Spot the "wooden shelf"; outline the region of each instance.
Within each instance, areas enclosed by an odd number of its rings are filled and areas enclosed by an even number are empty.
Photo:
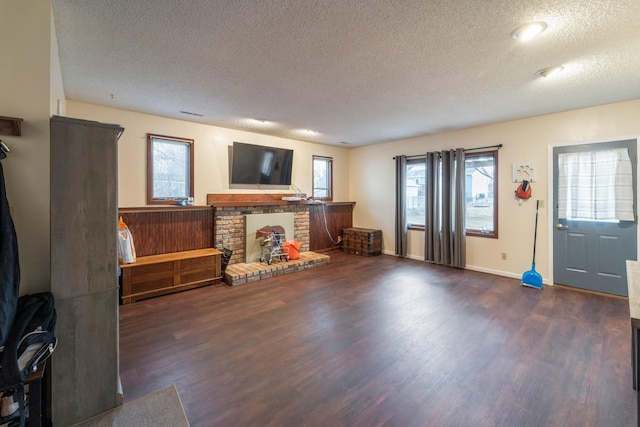
[[[118,214],[137,213],[164,212],[178,212],[187,211],[208,210],[212,210],[212,206],[202,205],[190,205],[186,206],[178,205],[158,205],[154,206],[126,207],[118,207]]]
[[[4,135],[15,136],[21,136],[21,126],[23,119],[3,116],[0,116],[0,134]]]
[[[239,207],[262,206],[275,206],[298,205],[312,205],[319,204],[312,200],[298,200],[292,201],[282,200],[282,196],[293,196],[296,194],[285,194],[281,193],[267,194],[246,194],[224,193],[222,194],[207,194],[207,204],[213,207]],[[325,205],[355,205],[355,202],[336,202],[326,201]]]

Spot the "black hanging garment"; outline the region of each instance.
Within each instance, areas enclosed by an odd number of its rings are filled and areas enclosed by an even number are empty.
[[[13,221],[11,217],[7,198],[2,164],[0,162],[0,346],[4,346],[10,333],[13,321],[16,313],[19,294],[20,273],[17,238]]]
[[[26,426],[26,402],[24,390],[24,382],[28,375],[36,370],[39,363],[48,358],[54,350],[57,343],[54,333],[56,319],[55,302],[52,294],[47,292],[19,297],[20,272],[16,231],[10,213],[6,192],[2,165],[0,162],[0,344],[2,348],[0,354],[0,387],[11,388],[2,394],[0,414],[0,423],[11,422],[13,426],[18,421],[20,427]]]
[[[2,396],[0,411],[0,423],[10,422],[25,427],[27,423],[27,401],[24,388],[25,381],[29,375],[37,370],[39,364],[50,357],[58,343],[54,333],[57,316],[54,297],[49,291],[40,293],[21,296],[18,300],[16,315],[12,329],[0,356],[0,386],[8,389]]]

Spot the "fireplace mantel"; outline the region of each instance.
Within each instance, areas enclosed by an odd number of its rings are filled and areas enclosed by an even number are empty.
[[[207,194],[207,205],[214,207],[238,207],[261,206],[313,205],[317,204],[317,201],[311,200],[290,201],[282,200],[282,197],[289,196],[295,196],[295,194],[241,194],[223,193],[221,194]],[[353,206],[357,203],[353,202],[322,202],[327,205],[336,206]]]
[[[290,201],[282,200],[282,197],[289,196],[295,196],[295,194],[283,194],[285,193],[273,194],[258,193],[246,194],[222,193],[220,194],[207,194],[207,204],[214,207],[236,207],[259,206],[283,206],[290,205],[311,204],[314,202],[305,200],[297,201]]]

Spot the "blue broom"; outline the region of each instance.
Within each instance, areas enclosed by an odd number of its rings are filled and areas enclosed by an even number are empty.
[[[530,287],[538,289],[542,289],[543,284],[542,281],[542,277],[539,273],[535,271],[535,256],[537,233],[538,212],[539,204],[539,199],[536,202],[536,213],[534,234],[534,238],[533,257],[532,266],[531,270],[525,272],[522,277],[521,284],[524,286]]]

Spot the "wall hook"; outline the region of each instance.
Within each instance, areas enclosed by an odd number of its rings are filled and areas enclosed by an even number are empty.
[[[531,162],[515,163],[512,166],[512,182],[521,182],[525,180],[529,182],[535,182],[536,174],[536,167],[535,163]]]

